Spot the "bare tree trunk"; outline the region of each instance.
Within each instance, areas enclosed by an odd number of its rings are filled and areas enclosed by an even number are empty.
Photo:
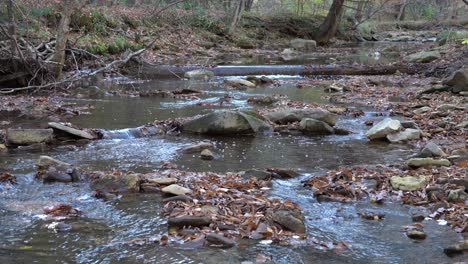
[[[65,54],[68,38],[70,19],[72,12],[73,12],[74,0],[62,0],[62,9],[61,18],[57,30],[56,40],[55,53],[51,60],[52,64],[53,73],[56,79],[62,79],[62,72],[65,61]]]
[[[243,13],[245,9],[245,0],[238,0],[238,4],[234,13],[233,19],[230,27],[230,31],[232,34],[236,28],[238,24],[242,17]]]
[[[9,0],[7,4],[8,19],[9,21],[8,33],[10,36],[10,49],[12,60],[12,65],[14,72],[18,71],[18,67],[16,58],[15,58],[17,54],[16,41],[15,42],[16,36],[16,26],[15,19],[13,11],[13,0]]]
[[[405,11],[407,4],[407,0],[401,0],[399,13],[397,17],[397,21],[403,21],[405,18]]]
[[[320,27],[317,35],[316,36],[316,40],[320,45],[324,45],[328,44],[330,40],[335,36],[337,32],[338,26],[340,22],[344,7],[344,0],[333,0],[332,6],[331,6],[327,16],[325,20]]]

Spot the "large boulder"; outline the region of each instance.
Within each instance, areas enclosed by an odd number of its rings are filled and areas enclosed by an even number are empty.
[[[315,135],[327,135],[332,134],[334,133],[334,129],[329,125],[325,122],[309,118],[305,118],[301,120],[300,125],[300,129],[303,133]]]
[[[62,132],[73,137],[84,139],[88,139],[90,140],[94,139],[94,136],[87,132],[82,130],[76,129],[72,127],[65,125],[61,123],[54,122],[50,122],[49,124],[48,122],[48,126],[54,129]]]
[[[296,50],[301,51],[315,51],[317,46],[317,44],[315,40],[307,40],[298,38],[290,41],[290,46]]]
[[[197,69],[199,70],[194,70],[186,72],[185,71],[184,77],[190,79],[201,79],[210,78],[214,76],[214,72],[207,70],[201,69]]]
[[[389,118],[385,118],[385,119],[374,125],[370,130],[366,132],[365,136],[372,140],[375,139],[385,138],[387,135],[398,132],[402,127],[400,121]]]
[[[29,145],[39,143],[46,143],[51,141],[53,137],[53,129],[7,129],[7,140],[8,144],[13,145]]]
[[[432,142],[428,142],[424,148],[421,151],[419,155],[419,157],[425,158],[436,157],[441,157],[446,156],[446,154],[441,148],[441,147],[436,144]]]
[[[331,126],[335,125],[337,121],[337,117],[335,114],[323,109],[318,108],[314,109],[290,109],[280,110],[268,113],[264,116],[273,122],[279,124],[285,124],[295,122],[300,122],[302,119],[307,118],[318,120],[326,123]]]
[[[240,110],[238,111],[219,111],[209,114],[200,117],[187,122],[182,125],[182,130],[186,132],[203,134],[222,135],[254,134],[261,132],[272,131],[271,127],[263,117],[251,111]]]
[[[464,91],[468,91],[468,68],[466,69],[461,69],[453,73],[451,76],[444,80],[444,84],[451,87],[453,92],[458,93]]]
[[[420,138],[422,133],[421,131],[422,130],[409,128],[402,131],[392,134],[387,135],[386,137],[390,142],[395,143],[402,142],[410,140],[415,140]]]
[[[394,176],[390,178],[390,182],[393,188],[397,190],[408,191],[413,191],[418,190],[425,186],[426,182],[426,178],[424,177],[414,177],[410,176],[402,177],[398,176]]]
[[[405,57],[404,59],[406,62],[415,63],[427,63],[441,58],[441,56],[440,52],[436,51],[422,51]]]

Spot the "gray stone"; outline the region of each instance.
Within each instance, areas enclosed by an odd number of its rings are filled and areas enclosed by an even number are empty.
[[[456,125],[455,127],[461,129],[468,128],[468,120],[466,121],[464,121]]]
[[[305,118],[309,118],[321,121],[333,126],[337,123],[337,117],[335,114],[323,109],[317,108],[315,109],[290,109],[280,110],[272,112],[265,114],[265,117],[275,123],[281,124],[285,124],[295,122],[299,122]]]
[[[308,51],[312,51],[316,50],[317,44],[315,40],[309,40],[301,39],[297,38],[290,41],[290,44],[292,48],[299,51],[303,51],[307,52]]]
[[[414,168],[429,166],[450,166],[451,164],[449,160],[445,159],[441,159],[437,160],[432,158],[413,158],[406,161],[406,164],[411,167],[416,167]]]
[[[309,118],[304,118],[300,123],[300,131],[307,134],[318,135],[326,135],[333,134],[334,130],[331,126],[324,122],[317,120]]]
[[[300,212],[287,209],[281,209],[274,212],[273,212],[272,216],[272,220],[284,228],[290,231],[297,233],[305,233],[306,230],[303,218]]]
[[[184,195],[179,195],[171,197],[170,197],[163,199],[163,202],[178,201],[188,202],[192,202],[193,200],[190,196]]]
[[[190,227],[199,227],[208,226],[210,225],[212,221],[210,217],[200,216],[180,216],[178,217],[170,217],[168,220],[168,225],[171,227],[179,227],[179,228],[192,226]]]
[[[213,152],[208,149],[206,149],[202,151],[200,155],[201,159],[206,160],[213,160],[215,157],[213,153]]]
[[[202,142],[202,143],[197,144],[186,147],[182,149],[182,152],[188,154],[195,153],[199,153],[204,150],[207,149],[213,149],[215,144],[211,143]]]
[[[94,139],[94,136],[89,133],[85,131],[73,128],[65,125],[61,123],[54,122],[50,122],[49,124],[48,122],[48,126],[56,130],[58,130],[66,133],[76,137],[90,140]]]
[[[138,174],[128,174],[118,175],[108,174],[104,174],[95,179],[92,181],[91,185],[94,189],[98,189],[105,193],[107,192],[116,193],[138,193],[140,190],[140,186],[141,180]]]
[[[422,51],[405,57],[404,59],[406,62],[415,63],[427,63],[441,58],[441,56],[440,52],[436,51]]]
[[[242,111],[219,111],[205,115],[187,122],[182,125],[182,130],[186,132],[203,134],[224,135],[230,135],[251,134],[267,132],[272,130],[271,126],[267,122],[263,117],[253,112],[240,110]]]
[[[447,201],[455,203],[459,202],[463,202],[467,199],[467,195],[465,191],[465,189],[458,189],[456,190],[450,190],[447,199]]]
[[[407,236],[412,239],[420,239],[418,240],[425,239],[427,237],[426,233],[422,230],[414,229],[412,229],[407,231]]]
[[[64,162],[61,161],[48,156],[40,156],[36,163],[37,166],[42,168],[50,166],[55,166],[68,167],[72,166],[71,164]]]
[[[443,104],[439,106],[435,109],[438,111],[448,111],[452,110],[457,109],[457,106],[452,104]]]
[[[408,128],[419,129],[419,128],[416,122],[411,120],[409,121],[400,121],[401,124],[403,128]]]
[[[236,244],[237,243],[233,240],[222,235],[217,234],[213,233],[210,233],[206,235],[206,240],[211,244],[213,244],[217,246],[222,246],[223,248],[227,248],[234,247]]]
[[[146,180],[151,183],[156,183],[162,185],[167,185],[174,184],[178,182],[178,180],[177,178],[173,178],[166,177],[162,178],[150,178]]]
[[[393,134],[390,134],[386,136],[389,141],[393,143],[401,142],[411,140],[415,140],[420,138],[422,133],[421,130],[408,128],[403,131],[398,132]]]
[[[28,145],[40,143],[46,143],[51,141],[53,137],[53,129],[8,129],[6,137],[8,144],[13,145]]]
[[[365,135],[371,140],[376,139],[384,138],[388,135],[392,133],[398,132],[402,127],[400,121],[389,118],[385,118],[385,119],[376,124],[368,131],[367,131]]]
[[[214,72],[207,70],[201,69],[197,69],[199,70],[194,70],[186,72],[184,75],[185,78],[192,79],[199,79],[210,78],[214,76]]]
[[[178,185],[176,184],[172,184],[168,186],[161,189],[162,192],[171,194],[176,195],[185,195],[192,192],[193,191],[189,189]]]
[[[432,110],[431,107],[425,106],[420,108],[419,108],[413,111],[413,113],[418,115],[428,112]]]
[[[241,174],[242,176],[242,178],[246,179],[255,178],[259,180],[270,180],[272,176],[272,173],[265,170],[251,169],[252,170],[248,170]]]
[[[256,86],[256,84],[252,82],[242,79],[228,79],[224,81],[225,84],[233,87],[240,88],[246,88],[244,87],[251,88],[255,88]]]
[[[446,156],[446,153],[436,144],[432,142],[428,142],[424,148],[421,151],[419,155],[419,156],[423,158],[432,157],[442,157]]]
[[[457,255],[462,254],[465,252],[468,252],[468,240],[467,240],[460,242],[451,246],[444,248],[444,253],[449,256],[452,257]]]
[[[57,182],[67,183],[72,182],[72,176],[66,173],[59,171],[53,167],[50,167],[43,177],[43,179],[44,183],[48,183]]]
[[[455,72],[449,77],[445,79],[443,83],[448,86],[452,87],[452,92],[458,93],[464,91],[468,91],[468,68],[464,69],[461,69]]]
[[[398,176],[394,176],[390,178],[390,182],[393,188],[397,190],[408,191],[413,191],[418,190],[425,186],[426,182],[426,178],[424,176],[420,177],[407,176],[403,177]]]

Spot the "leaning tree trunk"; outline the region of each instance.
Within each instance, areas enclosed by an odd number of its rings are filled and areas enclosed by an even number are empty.
[[[56,40],[55,53],[51,60],[52,66],[52,70],[54,77],[58,80],[62,78],[62,72],[65,61],[66,47],[68,39],[69,27],[71,16],[73,9],[74,0],[62,0],[62,9],[61,18],[57,30]]]
[[[315,38],[319,45],[324,45],[328,44],[331,39],[335,36],[337,32],[338,26],[340,22],[344,7],[344,0],[334,0],[331,7],[325,20],[320,27],[318,33]]]

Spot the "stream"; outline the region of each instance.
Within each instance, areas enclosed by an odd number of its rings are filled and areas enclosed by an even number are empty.
[[[251,137],[162,136],[143,138],[127,138],[93,141],[87,144],[65,144],[51,148],[20,148],[0,154],[0,166],[9,169],[17,178],[19,184],[10,191],[0,191],[0,263],[230,263],[253,262],[261,256],[270,256],[273,263],[450,263],[457,260],[443,255],[443,248],[458,241],[461,237],[449,228],[434,221],[424,221],[427,239],[418,241],[407,238],[401,227],[412,223],[408,207],[395,203],[387,202],[383,205],[372,204],[366,201],[352,203],[318,202],[309,189],[302,187],[301,180],[343,166],[397,163],[405,160],[418,151],[409,146],[400,144],[370,143],[364,135],[368,128],[364,123],[368,120],[379,120],[387,114],[361,106],[348,106],[365,111],[361,117],[340,117],[336,125],[355,132],[345,136],[334,135],[321,137],[270,135]],[[315,246],[293,245],[284,246],[249,240],[238,241],[238,246],[230,249],[205,248],[192,250],[174,242],[165,247],[154,244],[138,246],[123,242],[167,233],[166,218],[162,216],[162,197],[154,194],[127,195],[114,202],[105,202],[91,197],[92,190],[87,182],[46,184],[34,179],[34,163],[40,155],[47,155],[92,170],[110,170],[114,169],[147,172],[161,167],[163,162],[170,162],[182,170],[223,172],[275,167],[295,168],[301,173],[300,177],[287,180],[275,180],[268,194],[270,198],[290,199],[301,207],[306,220],[307,241],[322,241],[326,244],[345,242],[350,248],[342,252],[335,252]],[[79,126],[121,131],[153,121],[179,117],[188,117],[221,109],[259,108],[246,102],[249,97],[281,94],[292,100],[319,103],[329,103],[322,88],[298,89],[289,82],[276,86],[261,86],[246,90],[225,90],[222,80],[233,76],[223,76],[210,81],[192,81],[180,79],[170,79],[135,81],[131,78],[114,79],[106,81],[107,88],[117,88],[129,90],[168,90],[195,89],[203,91],[196,100],[156,97],[123,97],[106,95],[63,98],[71,103],[93,105],[92,115],[83,115],[74,118],[70,121]],[[83,212],[83,217],[67,222],[73,226],[71,231],[57,233],[47,227],[49,222],[41,220],[42,208],[62,202],[77,207]],[[198,155],[179,153],[178,149],[204,140],[215,142],[217,158],[211,161],[201,160]],[[356,213],[369,210],[385,213],[385,218],[379,222],[361,219]],[[351,63],[357,56],[363,62],[380,47],[372,46],[361,47],[361,53],[346,57]],[[275,58],[250,60],[243,65],[279,63]],[[232,98],[228,104],[205,107],[204,103],[216,102],[227,95]],[[298,60],[293,63],[322,63],[321,58],[304,56],[304,60]],[[300,76],[271,75],[266,77],[284,80],[301,80]]]

